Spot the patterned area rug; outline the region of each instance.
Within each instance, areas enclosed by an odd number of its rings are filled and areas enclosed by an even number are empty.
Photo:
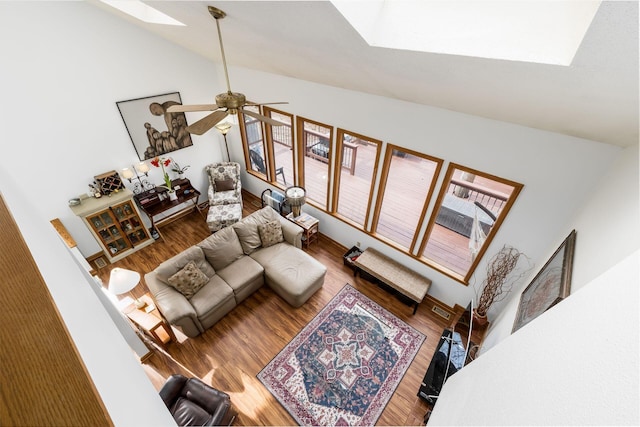
[[[376,422],[408,368],[424,340],[425,336],[393,315],[347,284],[327,305],[257,376],[300,425],[344,426],[351,425],[372,425]]]

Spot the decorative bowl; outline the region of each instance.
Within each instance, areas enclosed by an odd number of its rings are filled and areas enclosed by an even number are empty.
[[[76,206],[80,204],[81,204],[81,200],[78,198],[73,198],[68,201],[69,206]]]

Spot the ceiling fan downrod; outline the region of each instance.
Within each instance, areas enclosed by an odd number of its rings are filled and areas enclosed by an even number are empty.
[[[228,94],[231,94],[230,84],[227,67],[226,60],[219,21],[219,19],[223,19],[227,14],[223,11],[213,6],[208,6],[209,13],[214,17],[216,21],[219,43],[223,65],[226,81],[228,92]]]

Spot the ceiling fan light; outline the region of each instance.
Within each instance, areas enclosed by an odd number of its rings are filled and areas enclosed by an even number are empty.
[[[220,131],[223,135],[226,135],[228,133],[232,126],[229,122],[225,121],[222,121],[215,125],[215,128]]]

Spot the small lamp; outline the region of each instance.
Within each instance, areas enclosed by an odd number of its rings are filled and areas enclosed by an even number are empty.
[[[121,173],[122,177],[126,179],[131,183],[134,178],[138,179],[138,183],[135,183],[133,193],[138,194],[144,191],[155,188],[153,187],[155,186],[145,179],[141,179],[139,173],[148,177],[149,167],[145,162],[139,162],[136,166],[132,166],[131,169],[127,168],[122,169]]]
[[[232,126],[231,123],[227,122],[226,120],[215,125],[215,128],[222,133],[225,143],[226,150],[227,154],[227,161],[230,161],[230,157],[228,147],[227,138],[226,136]]]
[[[116,267],[111,272],[108,287],[109,292],[118,295],[128,293],[138,285],[140,281],[140,273],[134,271]],[[134,301],[135,306],[139,309],[143,307],[147,304],[130,294]]]
[[[304,188],[297,186],[290,186],[285,191],[286,202],[291,206],[294,217],[300,216],[300,212],[301,206],[305,204],[305,198],[306,192]]]

